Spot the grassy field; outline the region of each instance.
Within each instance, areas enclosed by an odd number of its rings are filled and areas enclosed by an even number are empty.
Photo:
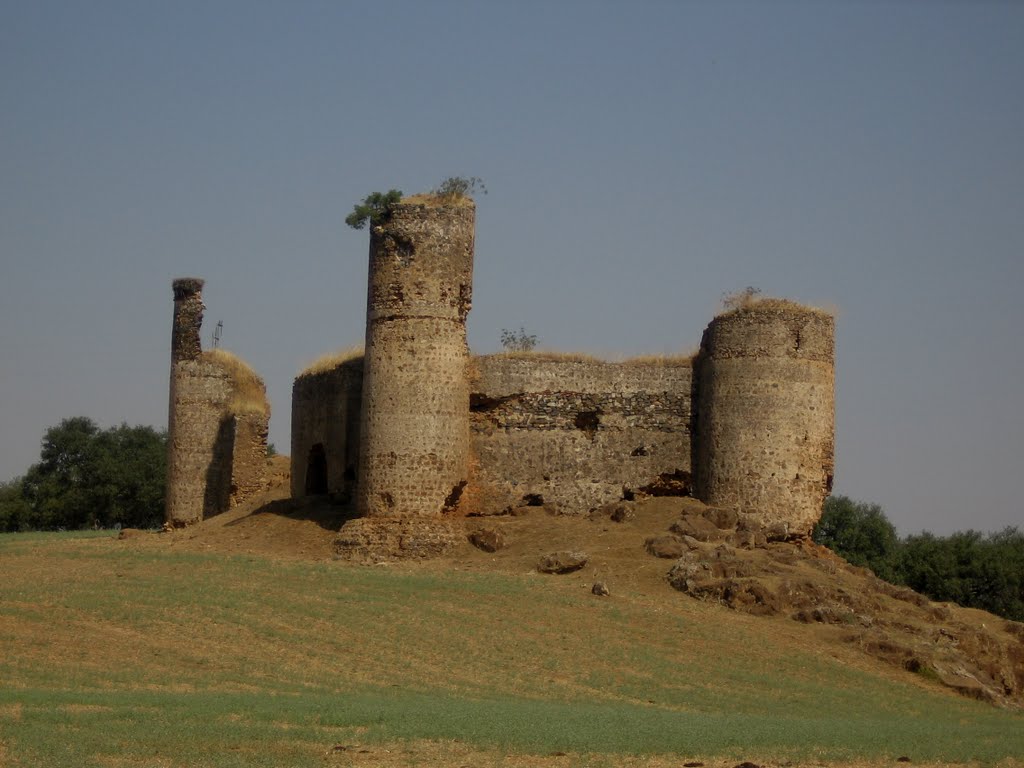
[[[438,565],[358,567],[337,563],[177,551],[157,545],[158,535],[126,540],[77,534],[13,534],[0,538],[0,766],[264,766],[385,765],[680,765],[684,759],[731,765],[737,762],[886,764],[906,755],[917,765],[930,762],[1018,764],[1024,757],[1024,717],[949,694],[915,676],[819,645],[803,625],[740,615],[675,594],[593,596],[573,578],[442,570]]]

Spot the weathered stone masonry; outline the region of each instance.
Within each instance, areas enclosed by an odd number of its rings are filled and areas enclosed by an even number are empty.
[[[264,487],[269,409],[262,380],[237,358],[219,350],[202,352],[200,334],[204,307],[201,295],[203,281],[194,277],[174,280],[174,310],[171,347],[172,357],[170,377],[168,466],[165,519],[173,527],[191,525],[261,491]]]
[[[403,201],[372,229],[365,358],[345,361],[330,371],[299,375],[293,390],[293,495],[323,492],[356,499],[357,518],[342,526],[338,550],[369,554],[379,551],[433,554],[455,540],[444,528],[445,521],[463,514],[497,514],[520,505],[543,504],[563,514],[579,514],[605,503],[645,493],[694,494],[706,503],[758,515],[765,524],[785,523],[794,535],[810,532],[830,488],[833,469],[833,319],[828,314],[784,301],[762,300],[723,314],[711,321],[696,359],[611,363],[562,356],[504,355],[469,358],[465,347],[465,321],[471,296],[474,210],[469,202],[420,197]]]

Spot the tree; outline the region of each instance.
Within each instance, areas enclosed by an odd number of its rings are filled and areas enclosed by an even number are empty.
[[[17,508],[16,526],[10,512],[5,526],[7,530],[109,527],[118,524],[136,527],[155,527],[162,521],[166,472],[166,434],[147,426],[120,426],[101,431],[94,422],[84,417],[74,417],[46,430],[39,461],[31,467],[20,482],[20,492],[24,505]],[[5,508],[14,509],[11,502]]]
[[[15,478],[6,482],[0,482],[0,532],[11,531],[18,531],[28,527],[31,514],[31,509],[24,496],[22,478]]]
[[[927,532],[905,538],[894,568],[899,581],[934,600],[955,602],[961,605],[983,609],[1019,621],[1024,621],[1024,534],[1015,528],[1009,528],[987,536],[972,530],[958,532],[946,537],[937,537]]]
[[[518,331],[502,329],[501,334],[501,342],[503,349],[507,352],[527,352],[531,351],[536,347],[538,340],[536,335],[527,334],[524,328],[520,327]]]
[[[895,529],[879,505],[853,501],[845,496],[830,496],[825,502],[822,516],[811,535],[814,541],[831,549],[854,565],[870,568],[878,577],[891,581],[894,577],[894,560],[900,542]]]
[[[473,176],[467,177],[455,176],[444,179],[431,193],[437,197],[455,198],[469,197],[478,192],[487,195],[487,190],[481,178]]]
[[[391,188],[387,193],[374,192],[368,195],[361,203],[355,204],[352,212],[345,218],[345,223],[354,229],[362,229],[369,222],[373,224],[384,218],[389,214],[391,206],[400,201],[402,197],[402,191]]]

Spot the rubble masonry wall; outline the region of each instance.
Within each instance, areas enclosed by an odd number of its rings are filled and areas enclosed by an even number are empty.
[[[360,418],[363,371],[363,358],[359,357],[342,363],[332,370],[298,376],[293,384],[291,450],[291,495],[296,498],[307,495],[311,457],[315,446],[321,446],[326,464],[326,492],[347,501],[354,491],[359,460]]]
[[[767,300],[715,317],[705,332],[697,364],[699,372],[696,442],[696,488],[698,497],[709,505],[730,507],[760,516],[766,524],[786,522],[793,533],[809,533],[821,514],[822,503],[831,489],[834,451],[834,318],[826,313],[785,302]]]
[[[360,432],[362,436],[356,505],[360,517],[435,517],[453,510],[468,480],[469,438],[469,392],[465,322],[471,303],[475,207],[468,197],[454,200],[427,197],[406,199],[392,206],[388,216],[371,227],[365,359]]]
[[[690,471],[692,366],[689,360],[647,363],[610,363],[597,361],[499,355],[475,358],[471,405],[472,452],[474,457],[473,502],[494,511],[527,503],[554,504],[562,513],[577,514],[651,486],[664,488],[660,481],[670,479],[678,486],[688,484]]]

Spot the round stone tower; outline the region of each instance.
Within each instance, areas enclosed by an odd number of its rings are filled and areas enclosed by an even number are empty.
[[[437,518],[454,511],[469,477],[469,394],[466,320],[471,304],[475,210],[471,198],[424,195],[405,199],[391,207],[389,215],[373,223],[370,240],[365,358],[360,432],[362,440],[356,495],[357,514],[367,518],[418,519]]]
[[[766,299],[715,317],[704,333],[698,364],[695,480],[698,497],[708,505],[727,507],[755,515],[764,526],[785,522],[791,534],[808,534],[820,517],[822,505],[831,488],[834,463],[834,319],[830,314],[785,301]]]
[[[232,397],[232,385],[228,374],[223,368],[204,359],[200,338],[204,307],[201,294],[204,281],[197,278],[182,278],[173,281],[174,307],[171,347],[167,483],[165,497],[165,519],[171,526],[179,527],[202,521],[205,511],[225,507],[230,486],[230,476],[221,478],[223,461],[214,463],[215,454],[224,452],[219,434],[222,430],[221,417]]]

